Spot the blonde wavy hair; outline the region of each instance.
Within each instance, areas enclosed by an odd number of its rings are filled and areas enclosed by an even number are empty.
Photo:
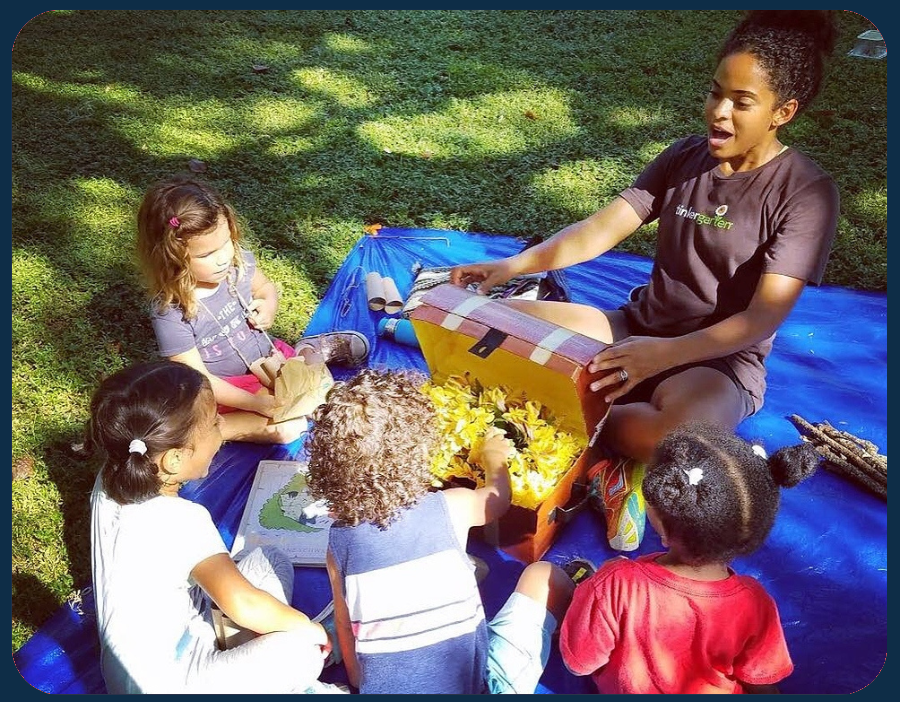
[[[244,269],[239,242],[242,232],[236,213],[215,189],[205,183],[185,177],[175,177],[153,185],[145,194],[137,216],[138,238],[138,252],[151,297],[160,312],[173,304],[183,309],[187,318],[195,318],[197,311],[195,293],[196,281],[190,271],[190,255],[186,246],[191,238],[211,232],[218,225],[220,217],[224,217],[228,224],[235,252],[233,263],[241,276]]]
[[[326,402],[316,411],[307,444],[309,455],[309,489],[314,499],[326,499],[337,522],[353,526],[365,521],[384,528],[405,508],[413,505],[429,490],[433,479],[430,468],[439,440],[435,411],[432,402],[421,390],[428,378],[424,374],[412,371],[364,369],[347,382],[339,382],[329,391]]]

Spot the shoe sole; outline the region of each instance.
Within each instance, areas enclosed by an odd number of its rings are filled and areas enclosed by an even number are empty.
[[[370,343],[367,336],[355,330],[342,330],[340,331],[327,332],[306,337],[301,338],[294,347],[302,346],[303,343],[313,339],[319,339],[336,334],[344,334],[356,337],[363,343],[364,349],[364,354],[361,360],[347,364],[350,367],[359,367],[366,363],[369,357],[370,351]]]

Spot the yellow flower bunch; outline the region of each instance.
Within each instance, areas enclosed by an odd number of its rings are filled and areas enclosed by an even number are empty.
[[[496,427],[505,431],[515,447],[509,466],[513,504],[532,510],[546,499],[586,447],[586,440],[555,428],[552,416],[540,403],[528,400],[522,395],[512,397],[507,389],[499,387],[483,388],[478,383],[470,384],[463,376],[451,376],[444,385],[426,383],[422,391],[431,398],[436,410],[442,442],[431,463],[437,484],[449,483],[453,478],[471,481],[478,487],[484,484],[483,470],[468,462],[468,456],[483,438],[489,428]]]

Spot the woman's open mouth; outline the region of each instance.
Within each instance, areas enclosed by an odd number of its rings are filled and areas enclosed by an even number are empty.
[[[733,135],[726,131],[715,128],[710,128],[708,135],[708,142],[711,148],[721,148]]]

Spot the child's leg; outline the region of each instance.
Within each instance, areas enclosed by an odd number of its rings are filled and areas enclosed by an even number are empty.
[[[294,573],[293,565],[285,554],[276,548],[269,546],[257,547],[246,554],[240,554],[236,557],[238,570],[254,586],[267,592],[284,604],[289,604],[293,593]]]
[[[251,584],[271,595],[284,604],[289,604],[292,593],[294,576],[293,567],[288,558],[276,548],[264,546],[239,554],[236,558],[238,570]],[[232,622],[214,603],[211,603],[213,625],[216,629],[217,643],[221,649],[232,649],[256,638],[257,634]]]
[[[306,417],[301,417],[271,425],[268,417],[252,412],[237,410],[222,415],[223,419],[222,433],[224,441],[241,441],[266,444],[284,444],[291,443],[296,440],[307,431],[308,425]]]
[[[188,681],[189,691],[204,692],[272,694],[314,692],[334,693],[340,691],[317,681],[324,663],[320,650],[308,644],[303,636],[290,632],[276,632],[259,636],[226,651],[216,651],[197,662]],[[287,557],[277,549],[270,547],[255,548],[239,559],[237,569],[255,586],[267,592],[283,603],[288,604],[293,591],[294,569]]]
[[[527,566],[520,577],[516,589],[489,625],[490,637],[488,659],[487,683],[491,694],[504,693],[533,694],[549,658],[552,636],[570,603],[575,585],[560,567],[541,561]]]
[[[306,635],[288,631],[266,634],[234,648],[224,651],[212,651],[193,662],[185,684],[185,692],[211,694],[271,694],[302,693],[317,684],[324,664],[320,647],[309,645]]]

